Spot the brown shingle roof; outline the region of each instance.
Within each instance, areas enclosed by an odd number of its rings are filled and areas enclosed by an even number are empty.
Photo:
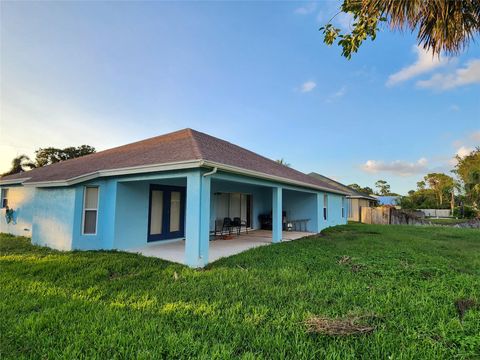
[[[345,192],[351,197],[362,198],[374,201],[377,201],[377,199],[369,195],[355,190],[350,187],[336,181],[323,175],[313,172],[307,174],[312,177],[325,182],[336,188]]]
[[[30,183],[54,181],[66,181],[70,179],[100,171],[119,169],[141,166],[156,165],[188,161],[202,160],[240,168],[249,171],[253,171],[265,174],[332,190],[339,193],[338,189],[324,181],[319,180],[250,151],[228,142],[191,129],[182,130],[103,151],[82,157],[57,163],[23,173],[2,177],[1,181],[30,178],[23,183]]]

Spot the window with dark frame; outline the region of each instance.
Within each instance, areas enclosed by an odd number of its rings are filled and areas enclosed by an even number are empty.
[[[85,187],[84,195],[83,218],[83,235],[95,235],[97,231],[98,204],[99,187],[92,187],[88,186],[90,187]]]
[[[8,190],[10,189],[5,188],[3,189],[1,189],[1,206],[2,208],[6,208],[8,205]]]
[[[328,215],[327,211],[328,205],[328,195],[326,194],[324,194],[324,201],[323,214],[324,220],[327,220]]]

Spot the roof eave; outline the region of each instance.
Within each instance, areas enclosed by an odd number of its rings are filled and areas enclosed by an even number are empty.
[[[348,198],[357,199],[367,199],[373,201],[378,201],[378,199],[368,196],[354,195],[351,195],[347,196]]]
[[[327,192],[332,193],[343,195],[348,195],[348,193],[333,189],[319,186],[295,180],[263,173],[257,171],[249,170],[242,168],[209,161],[205,161],[203,165],[211,167],[216,167],[220,170],[233,173],[250,176],[267,180],[280,182],[289,184]]]
[[[11,180],[29,187],[39,187],[43,188],[50,187],[65,187],[92,180],[105,177],[130,175],[174,170],[180,170],[205,166],[208,167],[216,167],[221,170],[228,172],[265,179],[266,180],[275,181],[292,185],[300,186],[312,189],[348,196],[348,193],[337,190],[308,183],[277,176],[233,166],[210,161],[198,160],[190,160],[163,164],[147,165],[125,168],[102,170],[90,173],[64,180],[36,181],[27,181],[29,178]],[[1,181],[0,185],[4,185]]]
[[[21,184],[31,178],[27,177],[25,178],[21,178],[11,179],[1,180],[0,178],[0,186],[5,185],[14,185]]]
[[[102,170],[86,174],[76,177],[64,180],[58,180],[31,182],[24,183],[24,186],[39,187],[62,187],[74,185],[80,183],[98,178],[114,176],[120,176],[165,171],[181,170],[185,169],[201,167],[204,162],[201,160],[193,160],[189,161],[174,162],[163,164],[147,165],[125,168]]]

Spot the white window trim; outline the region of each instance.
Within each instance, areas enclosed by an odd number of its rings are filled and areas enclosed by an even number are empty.
[[[99,200],[100,190],[99,186],[84,186],[83,202],[82,211],[82,235],[87,236],[95,236],[97,235],[98,227],[98,215],[99,209],[98,211],[100,199]],[[85,217],[86,211],[96,211],[95,233],[85,233]],[[97,208],[86,208],[85,206],[86,202],[87,188],[97,188]]]
[[[6,206],[3,206],[4,202],[4,200],[7,200],[7,207],[8,205],[8,197],[9,189],[7,188],[2,188],[0,192],[1,197],[0,202],[1,200],[0,204],[1,208],[6,208]],[[4,194],[7,193],[7,195]]]

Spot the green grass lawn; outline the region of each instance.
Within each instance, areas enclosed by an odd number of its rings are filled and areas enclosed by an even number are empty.
[[[433,359],[459,358],[471,359],[480,357],[480,306],[474,306],[460,318],[454,303],[460,299],[470,299],[480,304],[480,232],[475,230],[434,227],[383,226],[351,224],[327,230],[322,236],[262,247],[216,262],[203,270],[195,270],[156,259],[118,252],[59,252],[32,246],[27,239],[0,234],[0,358],[96,358],[100,359],[115,358],[237,358],[346,359],[350,358]],[[340,318],[362,315],[374,331],[368,334],[336,336],[308,332],[304,321],[313,316]]]
[[[432,224],[447,225],[454,225],[463,223],[471,221],[469,220],[471,219],[466,219],[446,218],[426,218],[426,220],[431,222]]]

